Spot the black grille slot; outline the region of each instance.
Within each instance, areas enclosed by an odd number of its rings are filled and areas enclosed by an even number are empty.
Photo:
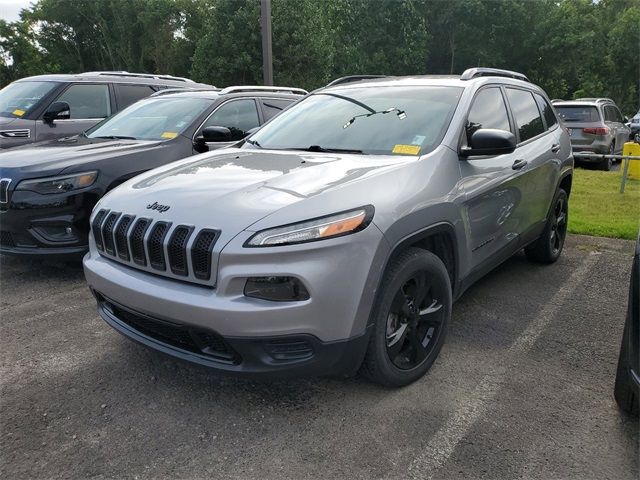
[[[131,255],[134,262],[139,265],[144,266],[147,264],[144,246],[144,237],[151,222],[151,219],[141,218],[135,224],[131,231],[130,238]]]
[[[120,214],[116,212],[111,212],[107,217],[102,227],[102,234],[104,245],[104,250],[109,254],[115,256],[115,249],[113,233],[115,223]]]
[[[306,339],[284,339],[282,340],[274,340],[267,343],[266,348],[270,356],[277,360],[300,360],[312,357],[314,353],[312,345]]]
[[[0,180],[0,203],[4,204],[8,203],[9,197],[9,186],[11,182],[11,179],[8,179],[4,178]]]
[[[191,254],[194,273],[195,277],[202,280],[208,280],[211,275],[212,251],[220,232],[216,230],[204,229],[199,232],[191,249]]]
[[[115,231],[115,244],[118,257],[128,262],[130,258],[127,239],[127,232],[129,227],[133,221],[134,217],[130,215],[124,215],[121,219]]]
[[[187,351],[208,356],[227,364],[236,364],[240,362],[240,356],[225,341],[221,336],[214,332],[178,324],[166,322],[120,307],[105,299],[102,303],[106,309],[122,322],[137,331],[162,343]]]
[[[7,231],[0,231],[0,246],[5,247],[15,247],[15,244],[12,233]]]
[[[94,218],[91,226],[94,237],[95,242],[98,250],[103,251],[104,247],[102,235],[101,230],[101,225],[104,218],[108,211],[103,209],[98,212]]]
[[[173,232],[169,241],[168,248],[168,260],[171,271],[176,275],[187,276],[188,272],[186,248],[187,243],[193,229],[191,227],[183,226],[178,226]]]
[[[166,266],[163,243],[169,228],[170,224],[166,222],[158,222],[153,227],[147,242],[147,247],[150,265],[155,269],[160,270],[166,270]]]

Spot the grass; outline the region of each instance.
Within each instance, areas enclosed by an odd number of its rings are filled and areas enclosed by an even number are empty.
[[[640,180],[627,180],[624,194],[619,193],[621,178],[621,172],[606,172],[576,168],[574,175],[569,205],[569,231],[573,233],[635,240],[640,226]]]

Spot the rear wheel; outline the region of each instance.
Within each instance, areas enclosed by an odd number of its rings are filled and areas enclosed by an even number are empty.
[[[610,158],[606,158],[601,161],[599,165],[600,169],[606,171],[610,171],[612,167],[614,161]],[[609,150],[608,155],[614,155],[615,153],[615,145],[613,142],[610,146]]]
[[[559,188],[554,199],[553,207],[544,230],[541,236],[536,241],[525,248],[525,253],[530,260],[540,263],[553,263],[559,258],[563,248],[566,236],[568,223],[568,197],[566,192]]]
[[[398,256],[389,267],[384,278],[374,306],[373,316],[374,326],[362,368],[364,375],[376,382],[386,386],[397,387],[409,384],[423,376],[430,368],[442,347],[451,313],[452,296],[449,275],[443,262],[433,253],[417,248],[410,248]]]

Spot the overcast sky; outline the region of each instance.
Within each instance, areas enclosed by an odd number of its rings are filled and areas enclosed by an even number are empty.
[[[34,0],[0,0],[0,19],[11,22],[19,19],[19,13],[21,9],[29,7]]]

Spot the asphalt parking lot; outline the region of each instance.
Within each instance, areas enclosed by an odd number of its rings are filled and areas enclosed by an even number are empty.
[[[383,478],[516,478],[629,479],[638,478],[638,422],[619,412],[612,396],[615,369],[626,308],[633,242],[571,236],[559,263],[546,267],[530,264],[519,254],[475,285],[456,303],[447,343],[431,371],[421,381],[401,390],[382,389],[362,379],[307,379],[269,383],[217,376],[210,371],[174,361],[127,341],[99,319],[79,267],[0,258],[1,300],[1,388],[0,477],[5,478],[292,478]]]

